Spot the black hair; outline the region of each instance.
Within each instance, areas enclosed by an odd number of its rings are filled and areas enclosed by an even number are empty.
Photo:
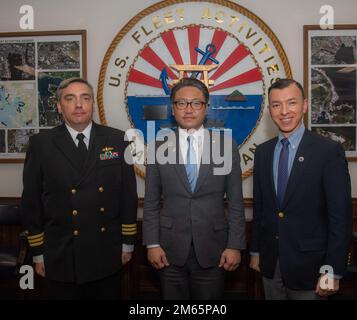
[[[171,102],[173,102],[175,98],[175,96],[178,90],[185,87],[194,87],[198,89],[203,93],[206,104],[209,100],[209,93],[208,89],[205,84],[201,81],[195,78],[183,78],[177,82],[172,88],[170,96]]]
[[[303,99],[305,99],[305,96],[304,91],[302,86],[298,81],[291,79],[279,79],[279,80],[275,82],[269,87],[268,92],[268,96],[272,90],[277,89],[284,89],[294,84],[297,86],[300,91],[302,95]]]

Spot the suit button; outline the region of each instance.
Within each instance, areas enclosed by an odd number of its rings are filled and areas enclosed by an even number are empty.
[[[106,231],[105,227],[101,227],[101,232],[105,232]]]
[[[78,212],[77,210],[73,210],[72,213],[73,216],[77,216]]]
[[[71,191],[71,192],[73,195],[76,194],[77,190],[73,188]]]
[[[279,236],[275,236],[275,239],[278,240],[279,238]]]
[[[100,210],[100,212],[103,212],[101,213],[105,212],[105,208],[101,207]]]
[[[74,236],[78,236],[79,232],[78,230],[74,230],[73,234]]]
[[[279,212],[278,215],[280,218],[284,218],[285,214],[283,212]]]
[[[100,187],[99,186],[98,191],[102,193],[103,191],[104,193],[104,188],[102,187]]]

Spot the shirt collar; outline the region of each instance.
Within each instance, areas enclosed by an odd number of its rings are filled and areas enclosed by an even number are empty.
[[[186,141],[188,136],[191,135],[193,136],[196,141],[202,140],[204,133],[204,127],[203,125],[197,130],[192,130],[192,132],[188,133],[187,129],[182,129],[184,128],[179,127],[179,136],[180,138],[185,140]]]
[[[305,129],[305,127],[303,123],[301,123],[301,125],[288,137],[289,143],[294,149],[300,142],[303,136]],[[279,133],[278,140],[278,144],[280,143],[283,138],[285,138],[284,136],[280,131]]]
[[[79,132],[74,129],[68,125],[66,123],[65,125],[71,136],[74,142],[75,140],[76,142],[77,136],[79,133],[83,133],[85,137],[89,142],[90,136],[90,135],[92,127],[92,120],[85,129],[81,132]]]

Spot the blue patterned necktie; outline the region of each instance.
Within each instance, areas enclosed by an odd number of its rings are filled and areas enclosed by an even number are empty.
[[[193,147],[193,142],[194,138],[191,135],[187,137],[188,144],[187,157],[186,165],[185,166],[188,179],[191,189],[192,193],[194,191],[197,179],[197,166],[196,155],[195,151]]]
[[[277,195],[278,201],[280,206],[282,206],[283,201],[287,185],[289,174],[288,168],[289,152],[289,142],[287,138],[281,139],[282,147],[280,154],[278,168],[277,190]]]

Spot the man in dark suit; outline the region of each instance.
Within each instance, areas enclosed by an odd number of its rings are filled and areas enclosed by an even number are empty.
[[[75,299],[118,298],[120,290],[120,267],[131,259],[136,232],[137,203],[136,182],[133,167],[124,161],[124,153],[128,145],[124,138],[124,132],[111,128],[102,126],[92,122],[94,103],[93,87],[86,80],[79,78],[72,78],[63,81],[58,88],[58,110],[63,116],[64,124],[31,137],[24,168],[23,180],[24,186],[22,198],[23,222],[29,233],[28,240],[33,253],[36,273],[48,279],[49,298],[58,299]]]
[[[204,129],[203,125],[209,99],[208,88],[198,79],[183,78],[172,88],[171,97],[173,108],[173,114],[179,127],[163,143],[157,143],[155,147],[156,153],[155,161],[147,164],[143,224],[143,240],[148,249],[148,259],[153,267],[160,270],[162,293],[164,299],[218,299],[222,297],[224,286],[224,270],[232,271],[237,268],[241,260],[241,250],[245,248],[245,221],[242,194],[240,162],[237,145],[229,138],[224,146],[224,136]],[[173,162],[160,161],[160,150],[164,149],[165,144],[168,156],[173,155]],[[226,164],[219,163],[213,157],[223,151]],[[226,194],[228,205],[227,215],[224,209],[224,198]],[[223,169],[220,173],[214,169]]]
[[[340,144],[322,137],[305,129],[302,119],[307,110],[307,104],[302,87],[298,82],[290,79],[282,79],[269,87],[269,110],[272,118],[279,129],[279,135],[257,147],[255,154],[254,173],[254,212],[250,267],[262,273],[266,299],[319,299],[336,292],[339,288],[339,279],[344,275],[351,232],[352,208],[350,177],[344,151]],[[327,271],[328,275],[323,274]]]

